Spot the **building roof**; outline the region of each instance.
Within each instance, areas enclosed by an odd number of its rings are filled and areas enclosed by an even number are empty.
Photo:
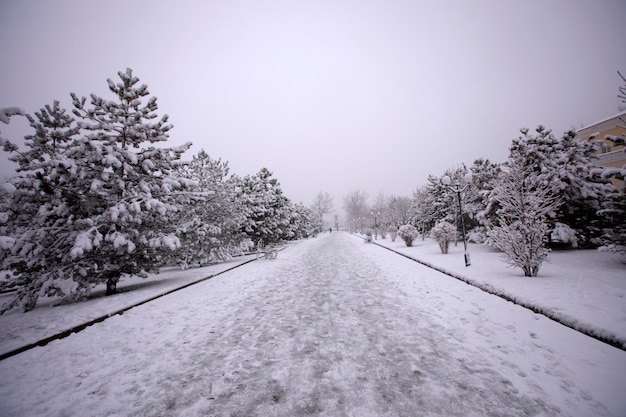
[[[584,130],[588,129],[605,122],[610,120],[616,118],[623,116],[626,116],[626,110],[617,113],[613,115],[599,121],[595,122],[577,130],[577,132],[580,132]]]

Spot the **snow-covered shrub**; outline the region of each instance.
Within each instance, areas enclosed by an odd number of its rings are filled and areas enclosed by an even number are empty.
[[[456,234],[456,230],[455,226],[448,222],[444,220],[442,220],[435,225],[431,230],[431,237],[437,241],[439,245],[442,254],[447,254],[448,252],[449,244],[454,238]]]
[[[385,226],[381,226],[377,228],[377,233],[380,237],[381,239],[385,239],[386,235],[386,231],[384,227]]]
[[[411,247],[413,244],[413,242],[418,235],[417,229],[413,225],[407,224],[402,226],[398,229],[397,234],[405,243],[407,247]]]
[[[468,242],[480,243],[481,244],[486,242],[488,237],[487,234],[487,229],[483,226],[479,226],[474,228],[467,233],[466,238]]]
[[[550,236],[552,242],[570,243],[573,248],[578,247],[578,240],[576,236],[576,232],[572,228],[565,224],[557,222],[554,228],[551,232]]]
[[[504,252],[508,263],[513,266],[521,268],[524,272],[524,275],[530,277],[536,277],[540,267],[543,262],[547,257],[550,250],[545,245],[545,238],[548,227],[544,222],[529,222],[515,221],[510,224],[504,224],[491,230],[490,235],[493,245]]]
[[[609,245],[602,246],[598,248],[599,251],[612,253],[616,254],[621,257],[621,261],[625,263],[626,263],[626,246],[622,245],[614,244],[607,244]]]
[[[373,233],[374,233],[373,229],[369,228],[365,228],[363,231],[363,234],[364,232],[366,238],[366,242],[370,242],[372,241]]]
[[[398,228],[394,225],[390,225],[387,229],[387,231],[389,234],[390,238],[392,242],[395,242],[398,232]]]

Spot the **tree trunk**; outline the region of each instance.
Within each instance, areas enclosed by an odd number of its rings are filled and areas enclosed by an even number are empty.
[[[448,240],[441,240],[439,243],[440,249],[442,254],[448,254],[449,242]]]
[[[111,277],[107,279],[106,286],[106,291],[105,295],[108,296],[112,295],[117,293],[116,285],[119,280],[119,276],[114,276],[116,277]]]

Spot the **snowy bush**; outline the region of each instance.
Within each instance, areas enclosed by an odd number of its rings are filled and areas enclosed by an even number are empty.
[[[547,257],[550,250],[545,246],[545,237],[547,230],[547,225],[543,222],[514,221],[510,224],[506,224],[493,228],[490,232],[490,237],[493,245],[504,252],[508,263],[512,266],[521,268],[524,272],[524,275],[530,277],[536,277],[540,267],[543,262]]]
[[[455,226],[448,222],[444,220],[442,220],[435,225],[431,230],[431,237],[438,242],[440,249],[442,254],[448,254],[449,244],[454,239],[456,234],[456,230]]]
[[[389,234],[390,238],[392,242],[395,242],[398,232],[398,228],[394,225],[390,225],[387,229],[387,231]]]
[[[398,229],[397,234],[405,243],[407,247],[411,247],[413,244],[413,242],[418,235],[417,229],[413,225],[407,224],[402,226]]]
[[[467,233],[466,238],[468,242],[480,243],[481,244],[486,242],[488,237],[487,234],[487,229],[483,226],[479,226],[474,228]]]
[[[609,244],[609,245],[602,246],[598,248],[599,251],[612,253],[616,254],[621,257],[621,261],[625,263],[626,263],[626,246],[622,245],[613,244]]]
[[[551,232],[550,237],[552,242],[570,243],[571,247],[576,248],[578,245],[578,241],[576,236],[576,232],[572,228],[565,224],[557,222],[554,228]]]

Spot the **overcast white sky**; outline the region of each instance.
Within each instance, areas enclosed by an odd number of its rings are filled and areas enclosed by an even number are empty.
[[[615,71],[626,72],[626,2],[622,0],[436,1],[359,0],[309,1],[166,1],[0,0],[0,107],[19,106],[31,113],[56,99],[70,109],[69,93],[107,95],[106,78],[116,79],[118,71],[130,66],[160,102],[159,115],[168,114],[175,127],[171,132],[171,146],[193,141],[193,153],[203,148],[213,157],[228,161],[232,171],[242,176],[266,167],[275,174],[288,198],[308,205],[319,191],[329,192],[340,210],[346,193],[359,189],[367,191],[372,200],[377,193],[408,195],[431,174],[440,175],[446,168],[484,157],[499,162],[506,158],[510,142],[522,128],[544,124],[558,133],[602,119],[618,111],[617,89],[622,83]],[[10,126],[0,125],[3,137],[15,140],[29,132],[25,120],[13,119]],[[6,155],[2,154],[3,173],[7,171]]]

